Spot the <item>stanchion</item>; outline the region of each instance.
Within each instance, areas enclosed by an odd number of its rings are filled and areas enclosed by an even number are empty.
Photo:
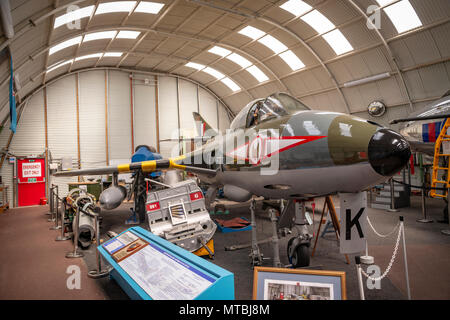
[[[374,257],[370,256],[369,257],[368,250],[368,243],[366,239],[366,253],[365,255],[360,257],[360,259],[361,263],[366,265],[370,265],[374,264]]]
[[[390,181],[391,203],[391,208],[387,210],[389,211],[387,212],[399,212],[399,210],[395,208],[395,194],[394,185],[394,181],[392,178]]]
[[[59,236],[54,240],[57,241],[66,241],[71,239],[73,237],[66,236],[65,233],[65,218],[66,206],[64,202],[62,202],[64,206],[64,209],[61,210],[61,218],[60,216],[61,222],[61,232],[60,236]]]
[[[73,229],[74,235],[74,251],[66,254],[66,258],[72,259],[73,258],[80,258],[84,256],[85,255],[80,252],[78,252],[78,248],[79,230],[79,222],[80,210],[79,208],[76,212],[74,230]]]
[[[49,216],[52,215],[53,209],[53,187],[50,187],[49,190],[49,197],[48,201],[49,207],[49,211],[45,213]],[[50,222],[50,218],[48,221]]]
[[[96,241],[96,247],[95,252],[96,250],[97,269],[92,271],[88,272],[88,277],[92,278],[93,279],[98,279],[103,278],[109,275],[109,270],[102,270],[101,259],[101,257],[99,253],[98,248],[101,244],[100,241],[100,228],[99,224],[98,213],[97,212],[93,212],[90,214],[94,216],[95,223]]]
[[[59,187],[57,186],[54,188],[56,189],[56,193],[54,192],[53,194],[56,201],[54,201],[54,206],[56,202],[55,225],[49,229],[52,230],[58,230],[62,227],[58,225],[59,211]]]
[[[54,222],[55,220],[54,211],[54,191],[55,187],[53,184],[52,187],[50,189],[50,215],[51,217],[46,221],[50,222]]]
[[[426,204],[426,192],[425,183],[423,183],[422,186],[421,197],[422,195],[422,212],[423,218],[421,219],[416,220],[417,222],[422,223],[432,223],[433,221],[434,220],[427,219]]]
[[[449,222],[450,225],[450,202],[448,202],[450,198],[450,187],[447,191],[447,215]],[[446,230],[441,230],[441,233],[445,235],[450,236],[450,230],[448,229],[444,229]]]
[[[273,261],[273,265],[276,269],[282,267],[279,251],[279,242],[278,233],[277,222],[278,220],[276,215],[276,211],[275,209],[271,209],[269,210],[270,214],[270,217],[272,225],[272,235],[273,233],[272,240],[273,250],[274,256]]]
[[[359,287],[360,298],[361,300],[365,300],[363,283],[362,278],[362,274],[361,261],[359,256],[356,256],[355,259],[357,270],[358,287]]]
[[[402,216],[400,216],[400,226],[402,235],[403,247],[404,264],[405,268],[405,273],[407,289],[408,300],[411,300],[411,294],[410,289],[409,276],[407,260],[406,244],[404,226],[404,217]]]

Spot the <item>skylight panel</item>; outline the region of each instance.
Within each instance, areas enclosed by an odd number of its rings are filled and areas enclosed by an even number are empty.
[[[90,17],[95,7],[94,5],[86,7],[80,9],[69,12],[68,13],[58,17],[55,19],[54,26],[55,29],[63,25],[70,23],[74,21],[84,19],[82,18]]]
[[[248,60],[240,55],[235,53],[230,54],[232,55],[227,56],[227,58],[237,64],[243,68],[246,68],[252,65],[252,63]]]
[[[264,36],[266,33],[258,29],[251,26],[248,26],[246,27],[240,31],[239,30],[239,34],[241,34],[251,38],[251,39],[256,40]]]
[[[141,1],[139,5],[137,7],[135,11],[135,12],[142,13],[154,14],[158,14],[164,6],[165,5],[161,3],[151,2],[147,2]]]
[[[261,83],[262,82],[268,81],[269,79],[259,68],[254,65],[247,69],[247,70],[257,81]]]
[[[258,40],[258,41],[270,49],[276,54],[278,54],[287,50],[289,49],[282,43],[271,35],[267,35],[262,38]]]
[[[103,14],[119,12],[126,12],[130,13],[134,8],[136,4],[136,1],[117,1],[115,2],[111,2],[103,3],[99,4],[98,8],[95,14],[97,15],[99,14]]]
[[[231,54],[231,51],[223,48],[221,47],[216,46],[214,47],[207,52],[209,52],[220,56],[225,57]]]
[[[222,79],[221,82],[224,84],[234,92],[240,91],[241,89],[234,81],[227,77],[227,78]]]
[[[203,65],[191,62],[190,62],[185,65],[185,66],[199,70],[202,70],[206,67]]]
[[[293,71],[296,71],[305,67],[304,63],[291,51],[289,50],[279,55],[289,66]]]
[[[79,36],[66,41],[57,45],[56,45],[49,49],[49,55],[51,55],[66,48],[76,45],[80,44],[81,42],[82,37],[80,36]]]
[[[396,0],[376,0],[381,7],[382,7],[386,6],[395,1]]]
[[[316,10],[315,10],[301,17],[302,20],[308,24],[313,28],[320,34],[327,32],[335,28],[335,25],[326,17],[318,11]]]
[[[69,60],[55,64],[47,69],[46,72],[47,73],[49,73],[59,68],[69,64],[73,62],[74,60],[72,59],[70,60]]]
[[[141,33],[142,32],[136,31],[120,31],[117,36],[116,39],[136,39]]]
[[[106,31],[102,32],[99,32],[87,34],[85,36],[83,42],[87,42],[96,40],[107,39],[112,39],[116,36],[117,32],[118,31]]]
[[[94,53],[96,54],[92,54],[79,57],[76,58],[75,61],[85,60],[95,58],[100,58],[102,55],[102,53]]]
[[[311,6],[300,0],[290,0],[288,1],[279,7],[281,8],[293,14],[293,15],[297,17],[302,15],[311,10],[312,8]]]
[[[390,19],[394,25],[398,33],[402,33],[418,27],[422,26],[422,23],[416,12],[411,4],[408,0],[403,0],[398,2],[383,9]]]
[[[109,53],[105,53],[103,57],[121,57],[123,54],[123,52],[107,52]]]
[[[354,50],[352,46],[347,39],[342,33],[340,30],[337,29],[324,35],[323,36],[323,37],[328,43],[330,45],[337,55],[340,55]]]
[[[219,80],[224,78],[225,76],[225,75],[218,71],[212,68],[208,67],[201,71],[205,72]]]

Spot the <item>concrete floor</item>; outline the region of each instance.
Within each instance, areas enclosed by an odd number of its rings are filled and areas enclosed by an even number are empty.
[[[5,257],[0,264],[0,299],[102,299],[123,300],[128,298],[118,285],[108,278],[95,281],[86,277],[87,271],[95,268],[95,255],[94,246],[84,252],[84,258],[71,260],[64,258],[66,252],[70,251],[72,242],[54,242],[57,232],[48,230],[51,224],[47,222],[46,207],[11,210],[0,216],[0,256]],[[405,216],[405,224],[411,292],[413,299],[450,299],[450,237],[441,234],[440,229],[450,229],[450,226],[435,222],[430,224],[421,224],[415,221],[421,217],[420,197],[412,197],[412,208],[405,208],[395,214],[380,210],[369,209],[368,214],[377,231],[384,234],[389,233],[397,223],[400,215]],[[214,263],[234,273],[236,300],[252,300],[253,272],[248,255],[249,249],[234,251],[225,251],[225,246],[248,243],[251,239],[251,231],[224,234],[217,232],[214,238],[216,254]],[[354,257],[350,256],[351,265],[347,265],[344,256],[339,254],[339,247],[333,232],[319,239],[317,251],[311,262],[312,268],[325,270],[346,271],[348,299],[355,300],[359,299]],[[402,252],[401,248],[391,270],[387,277],[381,281],[381,290],[365,290],[366,298],[370,300],[397,300],[406,299],[406,288]],[[383,240],[368,229],[369,254],[375,257],[375,262],[384,272],[392,255],[396,238],[395,234]],[[102,213],[102,240],[107,240],[106,232],[111,230],[118,233],[127,229],[123,222],[128,218],[130,205],[125,204],[116,210]],[[82,290],[68,290],[66,284],[67,276],[66,271],[69,265],[76,265],[80,267],[82,275]],[[259,208],[257,220],[258,240],[271,237],[271,226],[266,213]],[[435,221],[442,218],[443,201],[431,199],[427,202],[428,216]],[[237,205],[230,208],[231,214],[216,217],[223,219],[238,217],[250,218],[250,214],[247,206]],[[280,240],[280,250],[281,262],[287,265],[286,245],[289,237]],[[265,257],[273,257],[271,244],[264,244],[259,246]],[[315,220],[317,226],[320,219],[321,201],[317,201]],[[272,260],[265,260],[264,266],[272,266]]]

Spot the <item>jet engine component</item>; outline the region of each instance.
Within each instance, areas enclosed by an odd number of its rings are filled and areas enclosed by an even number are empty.
[[[250,200],[252,196],[252,194],[248,191],[244,189],[231,185],[225,185],[224,188],[224,194],[226,198],[232,201],[239,202],[246,202]]]

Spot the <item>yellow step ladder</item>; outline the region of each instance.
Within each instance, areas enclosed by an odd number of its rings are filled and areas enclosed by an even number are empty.
[[[448,189],[450,185],[450,154],[445,154],[442,146],[443,142],[447,142],[450,141],[450,135],[446,134],[450,126],[450,118],[448,118],[445,123],[435,144],[435,148],[433,165],[432,178],[432,188],[444,188]],[[437,193],[437,190],[431,189],[430,196],[434,198],[447,198],[447,190],[443,191],[443,194]],[[446,181],[439,180],[439,172],[446,172]],[[445,167],[441,165],[442,160],[446,160],[447,166]]]

